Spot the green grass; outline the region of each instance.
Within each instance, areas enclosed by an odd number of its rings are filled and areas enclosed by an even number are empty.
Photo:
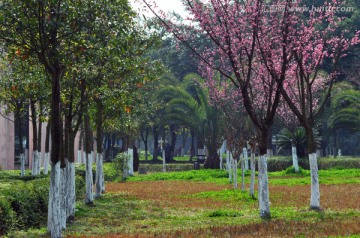
[[[95,207],[90,207],[81,202],[77,203],[75,223],[68,226],[65,235],[74,237],[81,236],[103,236],[121,234],[125,236],[135,235],[161,236],[165,234],[171,237],[185,237],[193,235],[201,237],[221,236],[225,234],[229,237],[242,235],[237,232],[247,229],[251,232],[263,229],[272,232],[282,227],[289,230],[286,236],[295,237],[313,237],[317,228],[320,234],[327,234],[328,230],[335,229],[350,229],[349,233],[328,233],[331,234],[341,234],[356,235],[356,221],[360,221],[360,210],[352,208],[344,209],[327,208],[321,212],[310,211],[307,206],[289,202],[286,206],[280,206],[281,201],[297,200],[280,189],[293,189],[292,186],[303,185],[310,185],[310,170],[303,170],[298,174],[288,171],[269,172],[269,182],[272,188],[281,185],[275,190],[270,190],[271,200],[275,202],[271,206],[272,221],[266,224],[259,218],[258,209],[258,201],[248,195],[248,191],[233,190],[229,184],[227,171],[221,170],[196,170],[176,172],[156,173],[129,177],[127,181],[134,183],[134,186],[140,186],[143,182],[149,186],[162,186],[163,181],[180,183],[177,181],[190,182],[196,187],[198,181],[200,186],[204,185],[203,182],[220,186],[219,190],[211,190],[179,195],[176,187],[171,187],[173,193],[172,197],[162,199],[163,194],[159,194],[159,200],[143,199],[131,194],[131,190],[127,191],[125,182],[123,189],[115,193],[105,193],[102,198],[95,200]],[[346,184],[360,185],[360,169],[328,169],[330,170],[319,170],[320,184],[339,186]],[[46,237],[46,228],[14,232],[11,237]],[[116,175],[111,164],[107,163],[104,168],[108,178],[112,181]],[[18,172],[0,172],[0,178],[7,180]],[[23,181],[14,180],[10,183],[0,185],[7,188]],[[246,190],[250,179],[249,171],[246,175]],[[274,237],[285,236],[281,233],[275,233]],[[192,202],[201,204],[197,206],[191,206]],[[309,192],[307,187],[303,187],[305,192]],[[352,190],[346,196],[352,196]],[[226,233],[216,233],[222,230]],[[241,179],[239,170],[239,184]]]

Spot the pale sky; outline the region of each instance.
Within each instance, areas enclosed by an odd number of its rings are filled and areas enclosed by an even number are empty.
[[[184,6],[183,5],[181,1],[182,0],[148,0],[149,4],[150,3],[153,1],[155,2],[159,9],[165,12],[172,11],[173,11],[179,14],[184,17],[186,15]],[[134,10],[138,11],[139,7],[140,9],[142,8],[138,6],[141,6],[142,0],[129,0],[131,4],[134,8]],[[149,12],[147,13],[146,13],[143,15],[149,16],[153,16],[153,14]]]

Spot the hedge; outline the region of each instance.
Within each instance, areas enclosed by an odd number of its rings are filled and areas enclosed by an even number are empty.
[[[50,181],[48,176],[29,176],[19,177],[9,176],[1,174],[6,171],[1,171],[0,174],[1,179],[0,182],[0,236],[14,230],[25,230],[31,228],[37,228],[46,225],[47,218],[49,187]],[[76,190],[78,198],[82,198],[84,193],[85,186],[85,182],[83,178],[79,176],[76,176]]]
[[[350,169],[355,168],[360,168],[360,158],[333,158],[332,158],[323,157],[318,159],[318,167],[320,170],[324,170],[332,168]],[[280,171],[284,170],[289,167],[292,166],[292,158],[290,157],[273,157],[268,159],[268,164],[267,164],[269,173],[270,172]],[[310,169],[309,162],[308,158],[299,158],[299,166],[307,170],[309,170]]]

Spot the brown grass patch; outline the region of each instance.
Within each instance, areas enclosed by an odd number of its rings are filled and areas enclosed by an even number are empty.
[[[359,201],[360,195],[360,186],[356,184],[348,184],[344,185],[320,185],[321,199],[321,205],[323,209],[339,210],[346,209],[355,209],[360,210],[360,205]],[[309,205],[310,197],[310,185],[303,185],[301,186],[270,186],[270,197],[272,206],[281,207],[303,207]]]
[[[217,191],[225,189],[226,187],[212,183],[180,181],[144,181],[142,182],[112,183],[109,183],[106,188],[108,192],[112,192],[117,193],[117,192],[124,193],[135,196],[136,198],[144,200],[152,200],[164,206],[173,207],[200,208],[211,208],[224,206],[226,202],[222,201],[202,198],[192,198],[190,197],[184,198],[184,196],[206,191]]]

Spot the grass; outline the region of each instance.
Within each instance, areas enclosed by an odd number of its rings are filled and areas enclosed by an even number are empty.
[[[250,197],[247,192],[232,189],[227,180],[226,172],[219,170],[206,170],[151,174],[131,177],[126,183],[107,183],[107,194],[95,203],[96,208],[89,208],[82,204],[78,205],[77,220],[66,230],[66,237],[152,237],[156,236],[165,237],[251,237],[255,235],[261,237],[307,237],[316,236],[323,237],[356,236],[360,234],[360,205],[357,200],[360,195],[359,183],[360,171],[355,169],[339,170],[320,171],[321,187],[323,212],[309,211],[308,206],[310,195],[310,189],[307,181],[305,185],[301,182],[309,180],[308,170],[301,176],[279,172],[269,173],[272,220],[268,222],[264,222],[259,218],[257,200]]]
[[[89,207],[81,203],[77,203],[76,219],[74,223],[69,225],[63,236],[68,237],[219,237],[327,237],[360,237],[360,204],[357,200],[360,196],[360,169],[333,169],[329,170],[320,170],[320,183],[322,212],[309,211],[310,189],[310,182],[309,171],[305,170],[300,175],[282,171],[269,173],[269,183],[272,221],[262,221],[259,217],[258,204],[257,200],[249,196],[247,191],[233,190],[226,172],[222,170],[198,170],[178,172],[156,173],[145,175],[137,175],[129,178],[126,183],[109,182],[106,187],[107,193],[101,198],[95,201],[95,207]],[[46,237],[44,229],[16,233],[13,237]],[[246,189],[248,190],[250,177],[247,173],[246,180]]]

